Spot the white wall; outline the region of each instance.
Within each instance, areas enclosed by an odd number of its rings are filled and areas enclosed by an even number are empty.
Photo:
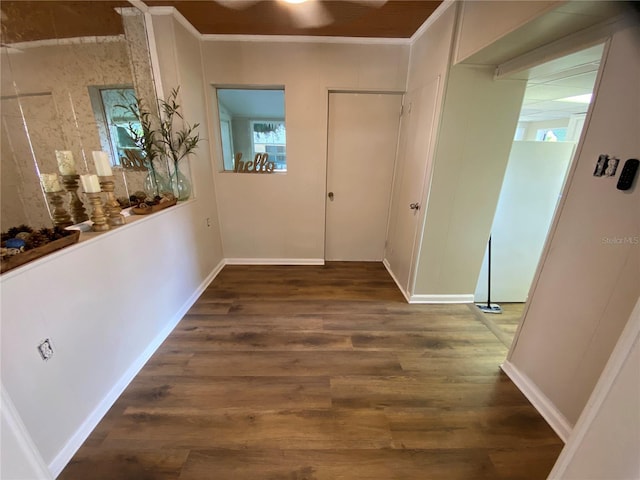
[[[411,48],[411,52],[403,114],[401,118],[398,147],[390,209],[385,262],[402,291],[408,298],[412,289],[414,267],[424,215],[424,209],[417,212],[409,210],[409,203],[425,204],[436,134],[439,125],[457,13],[457,7],[450,5],[443,11],[444,3],[428,21],[428,28],[419,31]]]
[[[2,386],[0,414],[1,418],[0,431],[0,478],[7,480],[45,480],[53,478],[33,442],[8,395]]]
[[[491,230],[492,239],[491,294],[491,302],[525,302],[527,297],[560,195],[570,161],[574,152],[575,144],[567,142],[538,142],[518,141],[513,143]],[[475,294],[475,302],[487,301],[487,254],[486,251]]]
[[[640,376],[637,369],[640,364],[640,298],[636,306],[591,396],[555,466],[549,476],[550,479],[567,480],[627,480],[640,478],[640,457],[637,452],[640,441]]]
[[[324,256],[328,89],[404,91],[409,50],[407,45],[380,45],[204,41],[202,45],[205,84],[210,88],[208,105],[211,121],[210,137],[218,139],[219,135],[212,85],[285,85],[285,119],[287,126],[287,174],[256,175],[221,172],[221,153],[217,143],[212,146],[215,180],[225,256],[231,259],[265,259],[278,262],[322,261]]]
[[[192,220],[194,228],[198,228],[207,240],[198,254],[207,256],[211,254],[210,250],[217,253],[219,261],[222,257],[221,225],[219,217],[213,173],[214,169],[211,154],[213,142],[208,129],[208,106],[202,68],[201,41],[170,15],[153,15],[153,26],[165,98],[173,88],[180,87],[178,100],[185,118],[191,125],[200,124],[198,131],[201,137],[201,141],[194,155],[181,161],[181,170],[190,172],[194,195],[198,201],[193,212]]]
[[[222,252],[215,250],[202,224],[191,221],[198,207],[198,201],[192,201],[142,219],[84,242],[2,275],[0,282],[2,293],[1,315],[2,341],[2,382],[41,455],[54,474],[65,464],[117,396],[194,300],[193,295],[220,261]],[[51,339],[54,349],[54,357],[44,363],[35,347],[45,338]]]
[[[503,1],[497,2],[489,0],[464,1],[461,13],[459,32],[455,55],[455,63],[461,62],[503,37],[563,3],[564,2],[551,0],[537,1]]]
[[[520,331],[511,349],[508,360],[521,373],[527,377],[540,397],[544,396],[557,418],[564,417],[570,427],[576,422],[625,324],[640,293],[640,187],[623,193],[616,189],[617,178],[593,177],[593,170],[599,155],[605,153],[624,159],[637,157],[640,147],[640,88],[640,48],[638,27],[630,27],[614,34],[602,68],[601,77],[581,145],[574,162],[575,168],[565,191],[565,199],[552,232]]]
[[[221,249],[210,160],[206,145],[191,162],[197,198],[150,216],[136,217],[136,222],[103,234],[87,234],[90,239],[0,276],[1,297],[1,345],[2,385],[15,404],[16,410],[44,461],[55,476],[65,465],[123,389],[195,300],[199,292],[215,274],[223,258]],[[189,122],[204,121],[206,104],[202,82],[199,44],[190,34],[169,19],[162,33],[163,47],[160,57],[163,84],[170,89],[175,78],[169,74],[180,71],[183,111]],[[51,338],[55,356],[45,363],[39,356],[36,347],[44,338]],[[212,227],[206,227],[205,218],[210,218]]]
[[[459,64],[451,68],[445,99],[443,116],[436,149],[426,212],[426,219],[418,263],[414,294],[435,302],[439,297],[453,295],[472,301],[504,174],[506,167],[526,84],[524,80],[494,81],[492,67],[479,67]]]

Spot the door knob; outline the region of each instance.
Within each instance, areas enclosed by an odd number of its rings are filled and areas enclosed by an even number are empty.
[[[329,192],[328,195],[328,197],[332,202],[334,198],[334,194],[333,192]]]
[[[409,205],[410,209],[415,210],[417,210],[416,211],[420,209],[420,204],[416,202],[417,203],[412,203]]]

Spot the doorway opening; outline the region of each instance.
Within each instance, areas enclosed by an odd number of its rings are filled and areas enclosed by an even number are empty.
[[[483,316],[489,327],[508,348],[511,344],[521,321],[529,292],[582,131],[590,104],[604,47],[600,44],[572,54],[550,61],[514,75],[512,78],[527,79],[527,85],[517,127],[492,225],[490,242],[487,248],[475,292],[475,302],[479,305],[496,305],[491,308],[484,308]]]

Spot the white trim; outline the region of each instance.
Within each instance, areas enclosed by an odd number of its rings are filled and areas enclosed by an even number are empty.
[[[565,478],[566,472],[574,457],[581,447],[592,425],[599,413],[621,371],[628,361],[634,347],[640,340],[640,298],[639,298],[628,322],[620,336],[618,341],[599,379],[566,444],[548,477],[550,479],[560,479]],[[619,413],[624,416],[624,411]]]
[[[501,366],[501,368],[547,422],[565,444],[571,433],[572,428],[569,422],[553,403],[528,376],[523,373],[509,361],[507,359]]]
[[[531,68],[554,59],[562,57],[605,42],[612,33],[616,23],[620,19],[614,18],[562,38],[549,44],[547,44],[504,62],[496,67],[494,77],[496,80],[510,76]]]
[[[143,2],[137,1],[138,5],[134,5],[135,0],[129,0],[129,3],[134,6],[128,7],[115,7],[114,10],[121,16],[135,16],[139,15],[145,11],[139,4]],[[145,8],[147,6],[143,4]]]
[[[199,40],[203,40],[203,35],[178,11],[175,7],[169,6],[158,6],[156,7],[149,7],[148,11],[152,15],[171,15],[177,21],[195,37]]]
[[[108,43],[125,42],[126,40],[124,34],[119,35],[97,36],[71,37],[72,38],[48,39],[24,42],[19,42],[8,44],[2,44],[9,49],[22,50],[33,48],[46,47],[55,47],[65,45],[90,44],[95,43]]]
[[[0,412],[17,444],[24,456],[28,461],[33,472],[37,472],[37,479],[49,480],[53,478],[48,468],[22,420],[15,406],[8,393],[2,384],[1,391]]]
[[[141,0],[128,0],[130,4],[141,12],[144,13],[148,11],[149,7]]]
[[[440,295],[436,294],[415,294],[410,296],[410,303],[415,304],[447,304],[474,303],[474,294],[444,294]]]
[[[49,469],[53,476],[57,477],[118,398],[162,343],[169,335],[206,288],[220,272],[225,265],[224,258],[209,274],[195,291],[172,317],[165,328],[157,335],[126,371],[67,442],[49,465]]]
[[[261,35],[239,34],[201,34],[175,7],[169,6],[157,6],[155,7],[148,7],[147,11],[153,15],[171,15],[182,25],[197,38],[202,41],[250,42],[271,43],[305,43],[356,44],[411,45],[413,39],[409,38],[360,37],[313,36],[293,35]],[[453,0],[446,0],[447,3],[454,3]],[[432,16],[442,7],[440,6]],[[429,20],[428,18],[425,25]]]
[[[392,278],[403,295],[408,303],[410,303],[410,297],[408,293],[401,284],[396,277],[387,259],[383,259],[383,264]]]
[[[324,265],[325,263],[324,259],[320,258],[226,258],[225,261],[226,265]]]
[[[411,40],[408,38],[391,38],[369,37],[347,37],[325,36],[309,36],[287,35],[255,35],[233,34],[203,34],[200,38],[205,41],[251,42],[270,43],[317,43],[340,44],[377,45],[411,45]]]
[[[153,83],[155,87],[156,99],[164,99],[164,92],[162,84],[162,79],[157,44],[155,38],[152,15],[148,11],[144,11],[144,21],[147,34],[148,47],[149,51],[149,57],[151,66]]]
[[[441,16],[442,16],[447,9],[456,3],[456,0],[443,0],[441,4],[437,8],[414,33],[410,38],[410,44],[413,45],[422,34]]]

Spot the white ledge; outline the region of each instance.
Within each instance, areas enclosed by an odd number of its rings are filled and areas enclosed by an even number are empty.
[[[0,283],[37,267],[47,262],[52,261],[64,255],[72,253],[78,249],[118,234],[135,226],[171,213],[197,201],[197,199],[190,199],[179,203],[172,207],[167,208],[155,213],[147,215],[132,215],[125,218],[126,224],[112,229],[105,232],[81,232],[79,241],[76,243],[56,251],[8,271],[0,276]]]

